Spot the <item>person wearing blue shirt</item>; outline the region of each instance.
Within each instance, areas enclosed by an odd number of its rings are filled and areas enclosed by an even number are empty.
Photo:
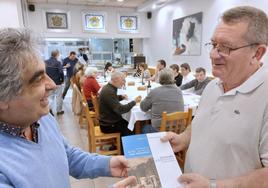
[[[45,188],[49,187],[66,188],[70,187],[69,175],[79,179],[82,178],[94,178],[100,176],[127,177],[127,160],[122,156],[106,156],[85,152],[77,148],[70,146],[59,131],[58,124],[54,117],[49,114],[49,95],[57,86],[46,73],[45,64],[41,59],[37,50],[37,45],[34,41],[30,31],[26,29],[5,28],[0,30],[0,117],[0,188],[7,188],[13,187],[24,188]],[[137,180],[132,176],[114,184],[113,187],[118,188],[126,187]]]
[[[76,53],[73,51],[71,51],[69,56],[64,59],[63,62],[63,68],[66,68],[67,73],[66,77],[65,86],[62,96],[63,100],[64,99],[70,86],[70,82],[72,77],[74,73],[73,72],[75,65],[78,61],[78,59],[76,57]]]

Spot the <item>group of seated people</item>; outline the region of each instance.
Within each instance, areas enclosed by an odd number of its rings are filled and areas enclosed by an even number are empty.
[[[82,86],[90,110],[94,110],[91,98],[91,94],[98,96],[99,102],[99,112],[100,116],[99,119],[101,131],[107,133],[120,132],[122,136],[130,135],[134,133],[128,129],[128,123],[122,116],[122,114],[129,112],[136,104],[140,102],[140,107],[142,111],[146,112],[150,110],[152,115],[151,124],[143,126],[142,133],[158,132],[159,130],[163,111],[167,111],[167,113],[178,111],[184,111],[184,104],[182,90],[193,88],[195,94],[200,95],[210,80],[206,77],[206,73],[205,69],[200,67],[196,69],[196,79],[191,72],[189,64],[185,63],[181,64],[181,74],[179,65],[175,64],[170,65],[170,68],[166,67],[166,62],[162,59],[158,61],[155,75],[151,75],[146,63],[140,63],[138,66],[137,71],[133,76],[139,77],[144,81],[157,81],[162,86],[152,89],[148,94],[141,102],[141,97],[137,96],[134,100],[126,104],[119,103],[122,100],[129,98],[125,95],[117,95],[117,90],[124,87],[126,85],[125,80],[126,74],[115,70],[109,62],[105,65],[105,74],[110,76],[110,81],[102,87],[97,80],[98,70],[94,67],[87,67],[84,72],[84,76]]]

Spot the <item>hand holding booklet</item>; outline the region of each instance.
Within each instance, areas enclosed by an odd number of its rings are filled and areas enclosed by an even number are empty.
[[[156,133],[142,134],[122,137],[124,152],[125,156],[129,162],[130,167],[127,175],[132,175],[136,176],[139,184],[141,184],[145,188],[182,188],[182,185],[178,182],[178,178],[182,173],[175,156],[172,150],[171,146],[169,142],[163,142],[160,140],[167,132],[160,132]]]

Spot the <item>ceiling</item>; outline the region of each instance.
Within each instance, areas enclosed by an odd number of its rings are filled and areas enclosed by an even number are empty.
[[[57,4],[76,5],[82,5],[101,6],[105,6],[120,7],[137,8],[141,6],[142,6],[152,0],[125,0],[121,2],[120,2],[116,0],[27,0],[27,3],[30,4],[40,4],[38,3],[47,4]]]

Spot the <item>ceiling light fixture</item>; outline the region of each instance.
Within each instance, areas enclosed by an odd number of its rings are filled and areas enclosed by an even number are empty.
[[[116,0],[119,2],[123,2],[125,0]]]

